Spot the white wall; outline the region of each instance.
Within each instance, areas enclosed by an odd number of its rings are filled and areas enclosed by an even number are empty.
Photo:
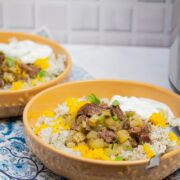
[[[106,44],[135,45],[164,46],[170,45],[170,37],[177,24],[175,17],[172,14],[172,9],[176,7],[175,5],[177,0],[0,0],[0,28],[3,29],[23,31],[31,32],[35,29],[42,26],[47,26],[50,30],[57,41],[65,43],[85,43]]]

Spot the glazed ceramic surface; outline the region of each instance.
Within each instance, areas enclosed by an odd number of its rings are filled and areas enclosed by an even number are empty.
[[[56,149],[45,143],[33,133],[32,128],[36,122],[36,118],[40,116],[43,111],[48,110],[53,110],[58,104],[62,102],[68,97],[81,97],[94,92],[99,97],[105,97],[109,98],[116,94],[124,96],[132,96],[149,98],[160,101],[168,105],[174,112],[175,116],[180,117],[180,97],[173,93],[158,87],[142,83],[126,81],[110,80],[95,80],[93,81],[89,81],[70,83],[65,84],[50,88],[38,94],[29,102],[24,111],[23,117],[26,139],[29,146],[41,161],[51,170],[58,174],[60,174],[71,179],[89,179],[93,180],[106,179],[139,179],[137,180],[146,179],[162,179],[173,172],[180,167],[180,150],[178,149],[165,154],[161,158],[160,166],[150,169],[145,168],[148,164],[148,160],[131,161],[121,162],[115,162],[95,160],[91,160],[66,154]]]
[[[0,41],[1,43],[5,43],[9,41],[10,39],[15,38],[18,40],[31,40],[35,42],[48,45],[53,49],[55,54],[59,54],[59,53],[66,56],[67,60],[65,65],[65,69],[59,76],[54,79],[50,81],[34,87],[22,90],[17,90],[13,91],[11,90],[3,91],[5,90],[0,90],[0,118],[16,116],[22,115],[22,112],[26,104],[34,95],[43,90],[47,88],[55,85],[63,81],[68,75],[71,69],[71,59],[69,53],[62,47],[58,44],[50,40],[41,37],[36,35],[22,33],[14,32],[0,32]]]

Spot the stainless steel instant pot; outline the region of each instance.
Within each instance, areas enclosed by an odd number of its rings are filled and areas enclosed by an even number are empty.
[[[180,0],[176,0],[175,8],[173,8],[173,13],[174,21],[176,22],[176,26],[173,30],[172,34],[171,35],[171,43],[170,54],[169,71],[169,79],[171,83],[171,84],[175,90],[179,93],[180,93]]]

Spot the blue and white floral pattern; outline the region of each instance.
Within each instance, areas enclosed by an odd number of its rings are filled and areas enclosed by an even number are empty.
[[[23,128],[23,124],[21,119],[13,118],[9,118],[11,119],[1,120],[0,123],[0,180],[61,180],[66,179],[56,175],[45,167],[31,152],[27,146],[24,137]],[[91,76],[85,71],[77,66],[74,66],[71,74],[69,78],[68,77],[68,81],[79,80],[91,79]],[[170,180],[176,180],[180,179],[180,171],[176,171],[175,173],[167,178],[165,179]]]
[[[23,131],[23,125],[21,119],[18,119],[12,118],[8,120],[4,120],[0,122],[0,179],[5,180],[17,180],[48,179],[60,179],[60,178],[51,172],[51,171],[44,167],[44,166],[31,152],[28,148],[25,142]]]

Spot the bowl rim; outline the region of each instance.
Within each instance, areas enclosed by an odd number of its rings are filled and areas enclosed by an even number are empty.
[[[14,35],[15,36],[27,36],[27,40],[28,38],[29,37],[36,38],[38,42],[38,40],[40,40],[47,41],[43,44],[46,44],[46,42],[50,42],[48,43],[53,44],[58,47],[59,46],[64,52],[64,53],[67,57],[66,61],[65,62],[65,67],[64,69],[58,76],[51,80],[43,83],[36,86],[31,87],[23,89],[17,90],[4,90],[0,89],[0,94],[5,95],[20,93],[24,93],[34,91],[41,89],[44,89],[57,83],[61,80],[63,80],[69,73],[72,67],[72,60],[70,55],[68,51],[62,46],[58,43],[54,41],[47,38],[45,38],[35,34],[21,32],[11,31],[0,31],[0,34],[7,34],[12,35],[12,39]],[[53,49],[50,44],[49,46]],[[39,43],[42,44],[44,43]],[[33,39],[32,41],[34,41]]]
[[[144,165],[148,163],[149,161],[149,159],[142,160],[124,161],[112,161],[98,160],[94,160],[77,156],[66,153],[42,141],[39,137],[35,135],[32,129],[28,124],[28,120],[27,116],[29,108],[37,98],[46,93],[54,89],[57,89],[62,87],[79,83],[84,84],[82,83],[97,82],[106,82],[104,83],[112,82],[127,83],[137,85],[144,86],[157,90],[159,90],[177,98],[180,100],[180,96],[176,94],[175,93],[161,87],[160,87],[147,83],[135,81],[111,79],[95,79],[97,80],[92,80],[80,81],[70,82],[51,87],[39,93],[32,98],[28,103],[25,108],[23,112],[23,118],[24,130],[27,131],[28,131],[28,133],[34,141],[38,142],[40,145],[52,152],[69,159],[74,160],[81,162],[99,165],[109,166],[129,166]],[[177,154],[178,153],[180,153],[180,148],[178,148],[176,149],[166,153],[159,158],[162,160],[164,160],[169,158]]]

